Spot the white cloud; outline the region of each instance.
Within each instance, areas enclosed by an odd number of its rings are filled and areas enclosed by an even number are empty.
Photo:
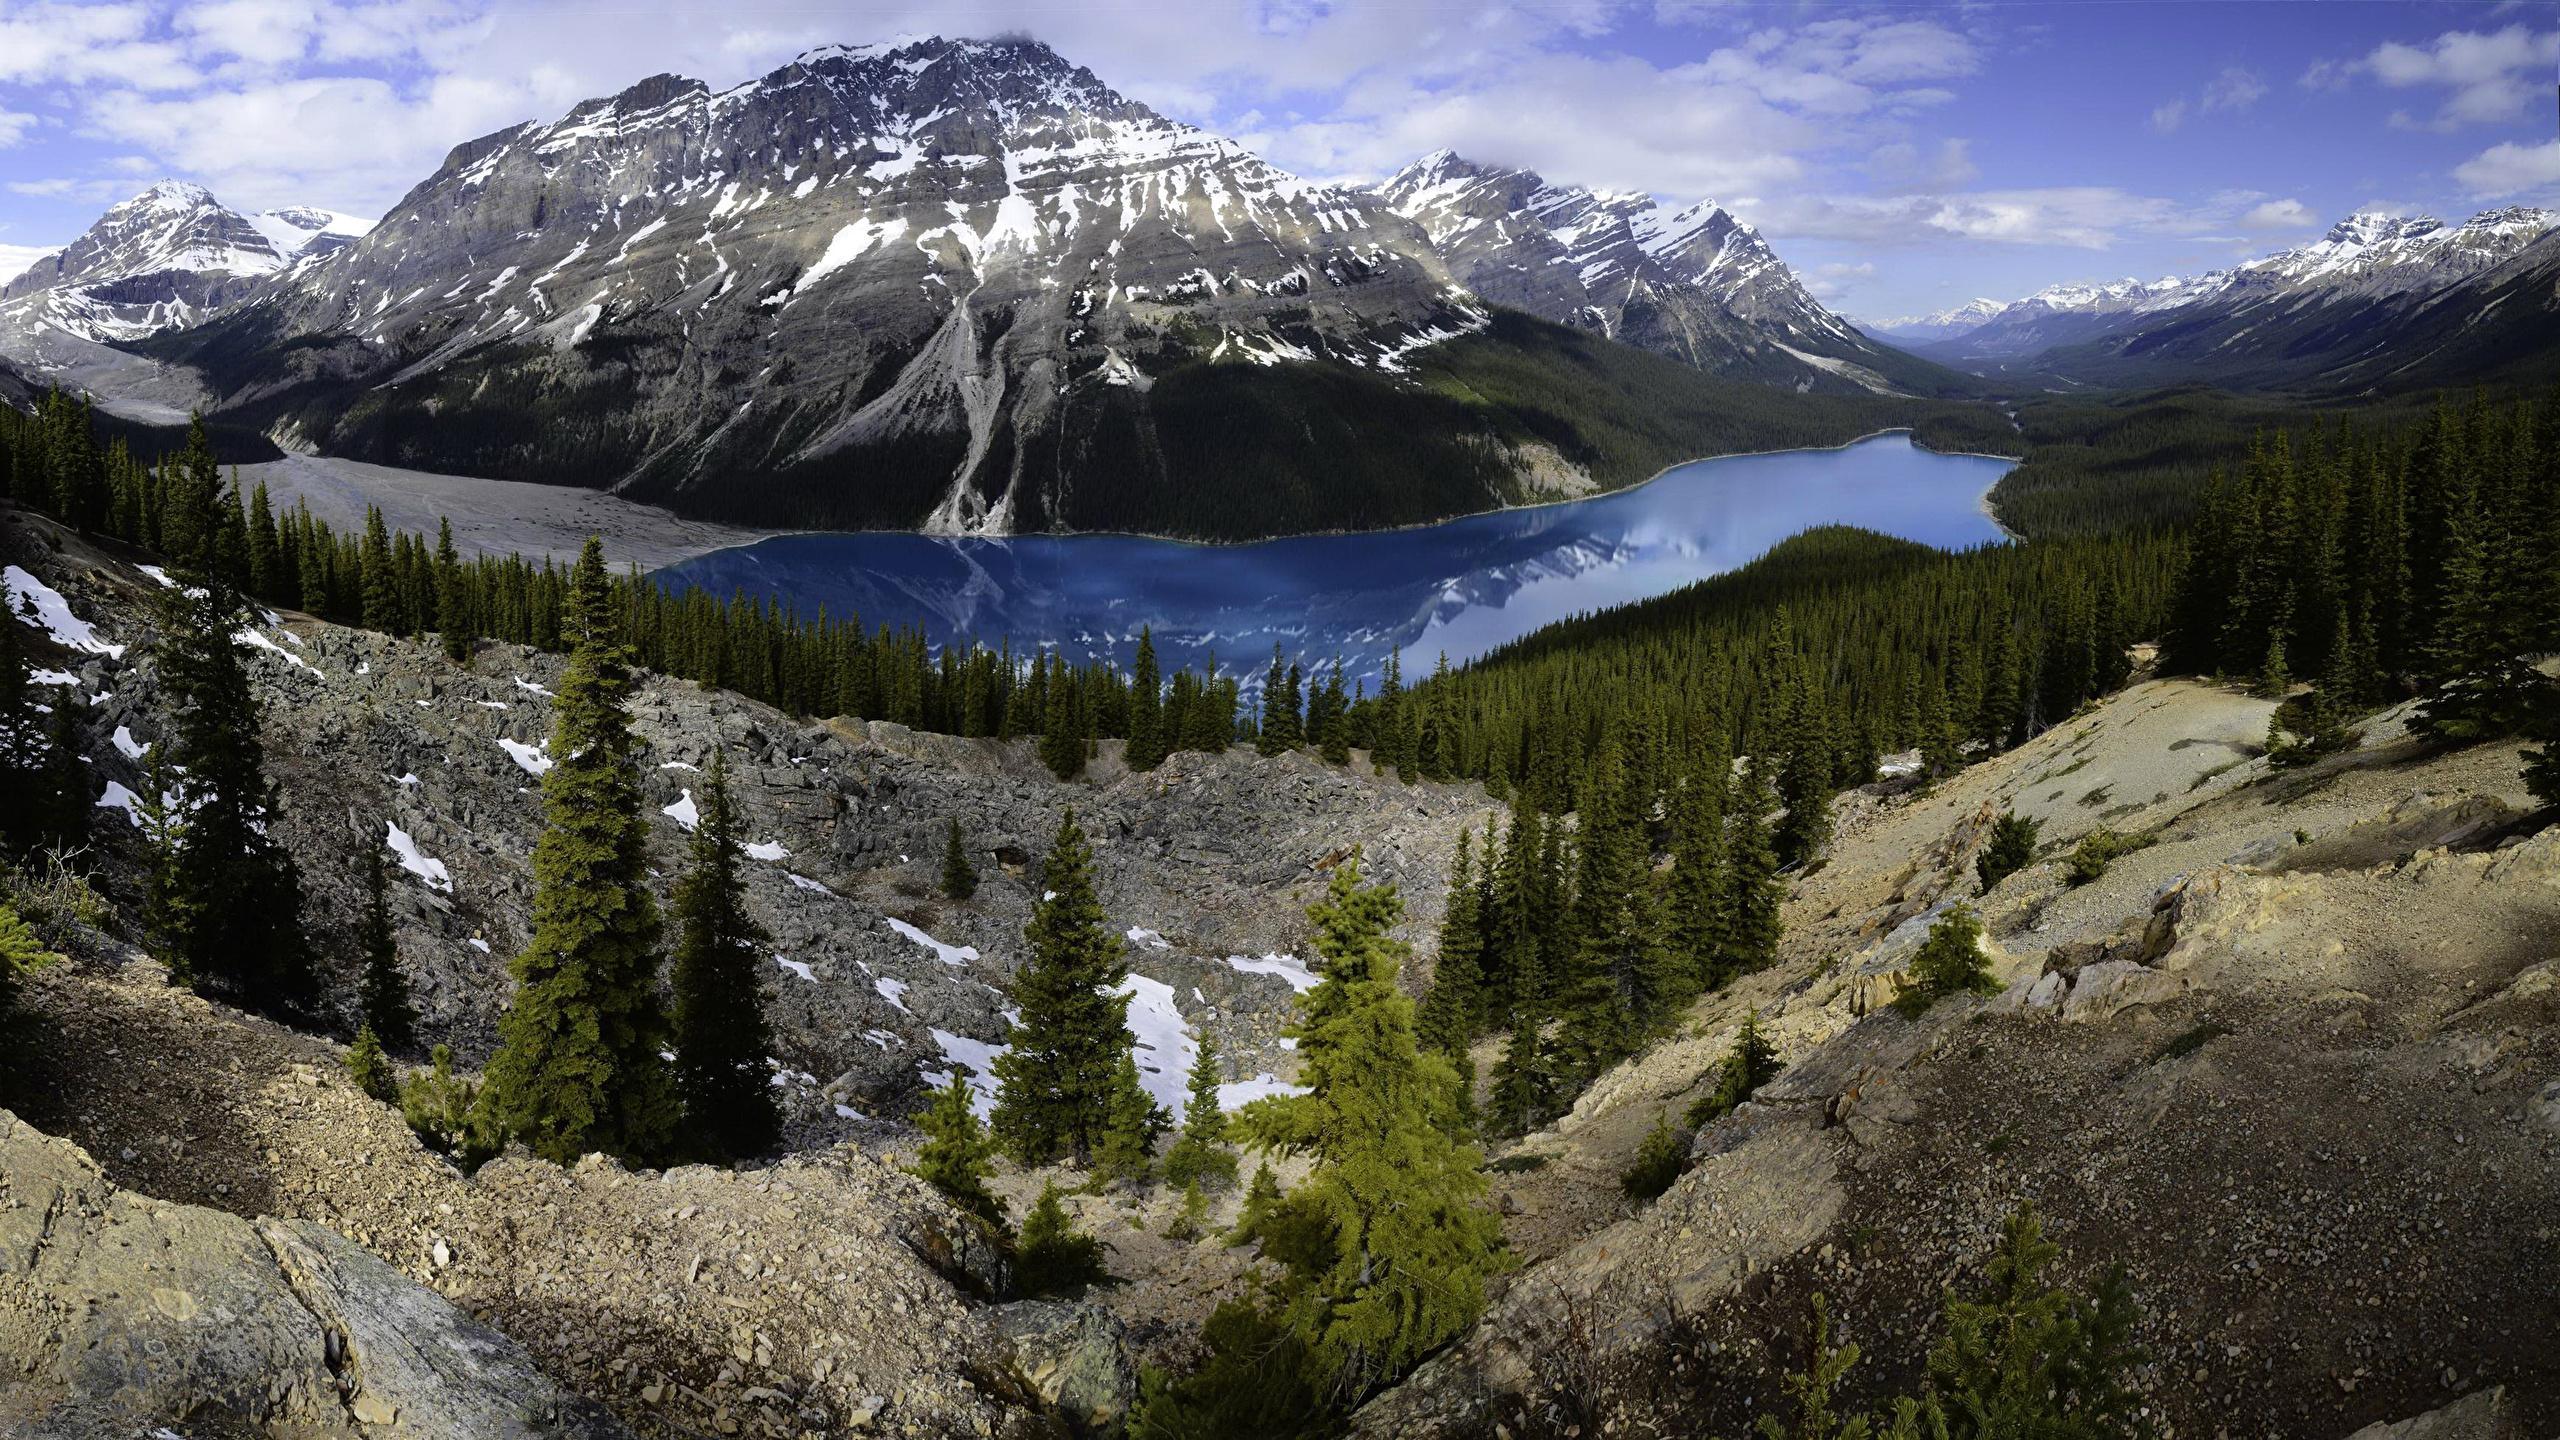
[[[2267,93],[2267,85],[2257,73],[2243,66],[2229,66],[2224,69],[2191,100],[2185,95],[2176,96],[2154,108],[2151,117],[2152,128],[2159,133],[2172,133],[2180,129],[2190,113],[2201,116],[2221,112],[2236,112],[2248,110]]]
[[[2203,89],[2198,104],[2199,113],[2247,110],[2266,94],[2268,88],[2262,78],[2246,67],[2232,66],[2225,69]]]
[[[2388,41],[2356,61],[2316,63],[2301,79],[2306,86],[2326,87],[2344,84],[2353,77],[2368,76],[2388,88],[2448,90],[2429,126],[2441,130],[2514,121],[2548,99],[2553,66],[2560,63],[2560,29],[2539,34],[2520,22],[2492,32],[2447,31],[2423,46]]]
[[[2456,168],[2455,177],[2473,197],[2497,198],[2544,190],[2560,190],[2560,138],[2535,145],[2500,143]]]
[[[132,3],[69,4],[53,3],[24,4],[0,0],[0,83],[122,87],[173,90],[197,84],[200,77],[179,45],[153,36],[151,7]]]
[[[25,139],[28,133],[36,125],[38,117],[30,113],[0,109],[0,150],[13,147]]]
[[[1971,158],[1969,141],[1958,138],[1945,138],[1933,147],[1925,148],[1905,141],[1880,145],[1869,154],[1865,168],[1870,177],[1889,190],[1905,192],[1938,192],[1959,189],[1979,178],[1979,170]]]
[[[2280,231],[2313,228],[2321,223],[2317,214],[2297,199],[2287,198],[2258,203],[2241,214],[2236,223],[2245,231]]]
[[[37,260],[58,250],[59,246],[37,246],[0,244],[0,284],[4,284],[22,273]]]

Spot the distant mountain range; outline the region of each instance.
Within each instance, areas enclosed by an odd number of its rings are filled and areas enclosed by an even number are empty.
[[[2079,384],[2120,385],[2204,380],[2233,385],[2349,388],[2416,376],[2428,380],[2482,378],[2545,353],[2560,327],[2551,286],[2536,289],[2532,276],[2560,277],[2560,211],[2518,207],[2484,212],[2456,226],[2428,216],[2350,215],[2316,242],[2201,276],[2052,287],[2009,304],[1980,300],[1937,314],[1877,322],[1869,330],[1912,345],[1921,354],[1987,375],[2042,375]],[[2438,329],[2445,314],[2491,317],[2493,292],[2511,288],[2520,308],[2553,327],[2532,344],[2530,323],[2512,335],[2503,320],[2470,339],[2449,335],[2419,346],[2416,332]]]
[[[303,227],[346,242],[285,252],[270,232],[298,212],[235,217],[193,187],[155,187],[5,291],[31,324],[140,352],[283,445],[399,465],[602,487],[695,512],[792,525],[890,524],[961,534],[1104,526],[1150,529],[1239,459],[1293,493],[1350,485],[1345,456],[1390,433],[1436,471],[1466,475],[1458,509],[1590,487],[1596,447],[1553,402],[1592,376],[1546,341],[1496,318],[1512,310],[1669,356],[1705,374],[1841,395],[1939,393],[1971,382],[1869,339],[1819,305],[1754,231],[1711,203],[1665,214],[1647,198],[1596,194],[1435,154],[1373,190],[1318,183],[1281,171],[1233,141],[1166,119],[1034,41],[942,41],[825,49],[725,92],[671,74],[460,146],[376,225]],[[1453,344],[1529,401],[1488,420],[1483,394],[1414,373]],[[1304,523],[1349,524],[1418,516],[1380,503],[1308,498]]]

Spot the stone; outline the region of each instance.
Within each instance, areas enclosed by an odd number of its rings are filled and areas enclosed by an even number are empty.
[[[1013,1344],[1021,1372],[1045,1401],[1055,1407],[1078,1435],[1102,1434],[1113,1430],[1126,1417],[1138,1394],[1138,1377],[1122,1321],[1108,1310],[1090,1303],[1033,1300],[1002,1306],[995,1315],[998,1328]]]

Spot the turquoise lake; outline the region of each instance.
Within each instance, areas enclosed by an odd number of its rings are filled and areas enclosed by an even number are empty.
[[[937,646],[966,638],[1050,646],[1073,660],[1107,656],[1126,666],[1141,627],[1150,625],[1165,669],[1216,660],[1223,671],[1257,680],[1276,645],[1312,667],[1341,655],[1348,672],[1374,683],[1388,654],[1400,654],[1409,678],[1428,672],[1441,654],[1461,663],[1562,618],[1671,591],[1746,563],[1790,536],[1821,525],[1848,524],[1951,550],[2004,539],[1982,500],[2014,460],[1923,450],[1904,432],[1885,432],[1842,448],[1713,458],[1674,467],[1645,485],[1585,500],[1487,513],[1416,528],[1212,546],[1117,535],[956,538],[889,532],[791,534],[698,557],[655,572],[667,584],[788,599],[803,616],[859,614],[866,627],[921,625]]]

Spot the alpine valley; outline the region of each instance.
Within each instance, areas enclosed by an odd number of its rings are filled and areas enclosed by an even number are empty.
[[[84,233],[0,285],[0,1438],[102,1440],[2553,1440],[2560,1418],[2560,224],[2546,6],[2217,5],[2203,27],[2136,5],[1321,4],[993,6],[1089,39],[1181,124],[1025,37],[796,49],[882,7],[242,0],[0,5],[0,235]],[[2428,193],[2459,222],[2363,198]]]

